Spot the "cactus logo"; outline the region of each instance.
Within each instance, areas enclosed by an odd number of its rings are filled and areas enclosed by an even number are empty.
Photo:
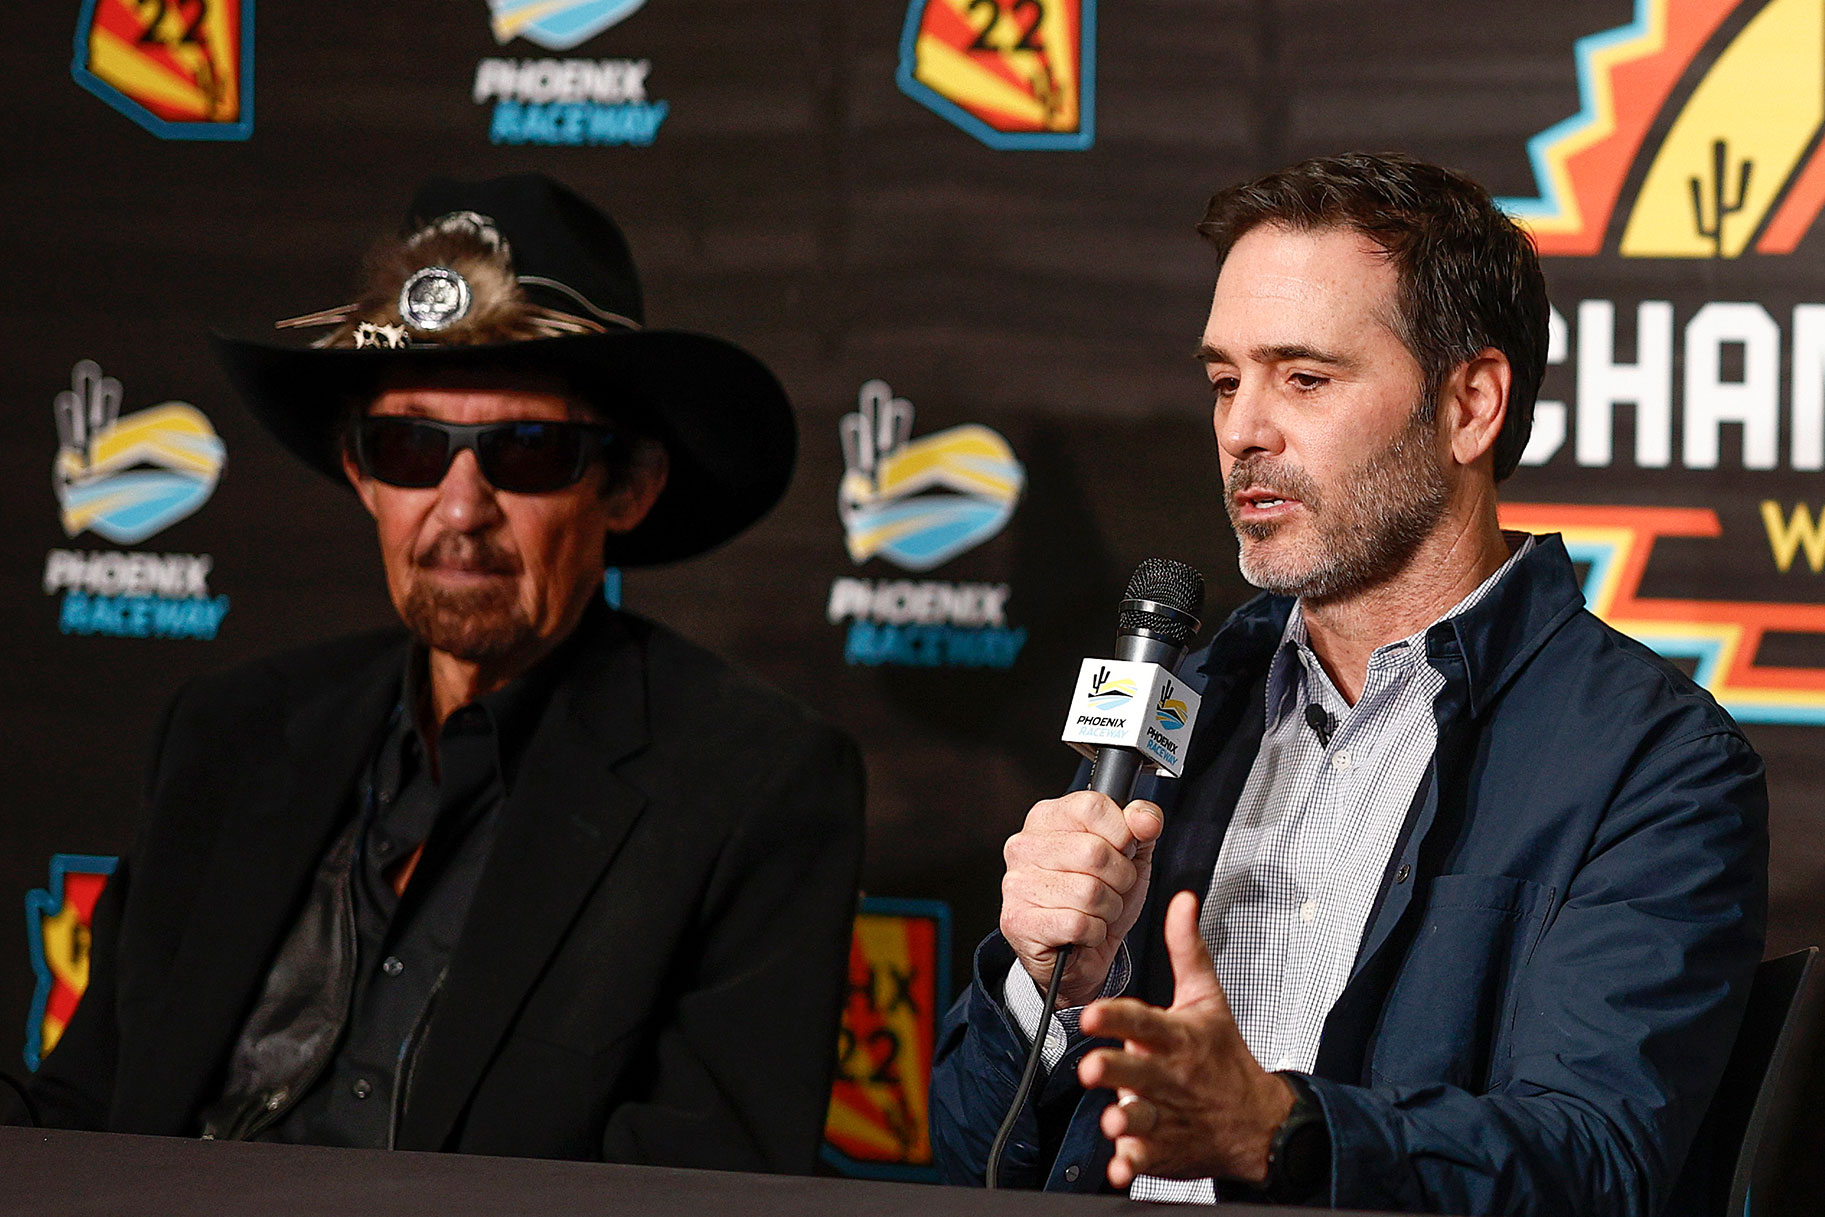
[[[1581,38],[1575,49],[1582,106],[1579,113],[1536,135],[1528,144],[1538,195],[1498,201],[1532,231],[1542,256],[1591,256],[1611,247],[1625,258],[1737,258],[1748,253],[1790,254],[1812,226],[1825,202],[1825,17],[1819,0],[1637,0],[1631,24]]]
[[[1108,668],[1100,668],[1093,675],[1086,697],[1097,710],[1106,711],[1122,705],[1133,699],[1135,692],[1133,681],[1126,679],[1111,680]]]
[[[840,419],[839,434],[846,467],[837,496],[850,559],[858,565],[877,557],[908,571],[926,572],[986,542],[1006,527],[1025,487],[1026,472],[1004,437],[984,425],[965,424],[913,439],[913,406],[877,378],[862,385],[856,411]],[[850,664],[926,667],[1009,668],[1023,648],[1028,630],[1008,624],[1009,584],[844,577],[834,579],[826,612],[831,624],[848,623],[845,657]]]
[[[493,33],[498,43],[505,43],[516,37],[522,37],[550,50],[568,50],[619,23],[643,7],[645,0],[490,0]]]
[[[1155,708],[1155,720],[1162,729],[1170,731],[1180,730],[1186,725],[1188,708],[1185,702],[1172,696],[1176,689],[1172,681],[1167,681],[1162,687],[1160,697]]]
[[[857,412],[845,416],[839,425],[846,469],[839,491],[839,513],[845,527],[850,557],[859,564],[876,555],[913,572],[929,570],[997,535],[1011,518],[1025,483],[1025,470],[1004,438],[987,427],[968,423],[912,440],[913,407],[881,380],[870,380],[860,390]]]
[[[25,1063],[33,1071],[56,1044],[88,986],[90,930],[96,902],[118,860],[105,856],[58,854],[51,857],[48,887],[27,892],[28,951],[36,982],[26,1028]]]
[[[253,129],[253,0],[85,0],[78,20],[72,73],[77,83],[155,135],[174,140],[247,140]]]
[[[1094,145],[1095,0],[912,0],[903,30],[897,81],[903,92],[990,147],[1000,150],[1083,150]]]
[[[53,403],[61,444],[54,463],[54,480],[66,536],[90,531],[119,544],[135,544],[197,511],[213,493],[225,460],[225,447],[205,415],[185,402],[169,401],[121,418],[122,386],[92,361],[83,360],[72,369],[72,388],[59,393]]]
[[[186,402],[169,401],[122,416],[123,385],[91,360],[76,363],[70,388],[55,395],[54,411],[60,443],[53,465],[53,481],[66,537],[89,532],[120,545],[135,545],[193,514],[211,497],[225,463],[225,446],[204,414]],[[207,582],[213,561],[208,555],[139,553],[108,549],[54,549],[48,554],[43,581],[45,595],[61,596],[60,627],[65,634],[213,639],[229,606],[228,596],[210,596]]]

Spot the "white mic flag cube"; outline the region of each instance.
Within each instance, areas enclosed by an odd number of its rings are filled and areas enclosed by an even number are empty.
[[[1103,659],[1084,659],[1061,739],[1083,754],[1094,759],[1099,748],[1113,746],[1138,750],[1147,766],[1178,778],[1202,699],[1169,671],[1157,664]]]

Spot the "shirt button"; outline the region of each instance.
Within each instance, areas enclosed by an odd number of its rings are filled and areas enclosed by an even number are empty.
[[[373,848],[376,855],[384,857],[392,851],[393,845],[391,841],[383,839],[376,842]]]
[[[1300,915],[1302,922],[1309,924],[1314,921],[1317,909],[1315,900],[1308,900],[1300,907]]]
[[[1077,1164],[1073,1164],[1066,1167],[1063,1176],[1066,1182],[1073,1183],[1077,1181],[1081,1174],[1081,1169]]]
[[[1346,750],[1341,750],[1332,756],[1332,764],[1335,770],[1340,772],[1348,770],[1351,766],[1352,762],[1351,754]]]
[[[1274,1067],[1274,1072],[1285,1071],[1293,1069],[1294,1065],[1294,1059],[1289,1055],[1283,1055],[1276,1063]]]
[[[280,1088],[269,1093],[265,1104],[267,1111],[277,1111],[285,1102],[288,1092],[285,1088]]]
[[[388,977],[395,977],[401,974],[405,968],[403,962],[395,956],[389,956],[382,962],[382,970]]]
[[[1410,876],[1411,867],[1404,863],[1399,866],[1395,879],[1396,884],[1404,884]]]
[[[366,1079],[358,1079],[351,1085],[351,1092],[357,1100],[364,1100],[371,1095],[373,1088],[371,1083]]]

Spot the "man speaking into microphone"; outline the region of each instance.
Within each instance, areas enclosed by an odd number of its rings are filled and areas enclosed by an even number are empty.
[[[1549,341],[1546,288],[1531,241],[1466,177],[1403,157],[1356,154],[1307,162],[1217,194],[1200,226],[1221,267],[1201,346],[1227,505],[1246,579],[1261,588],[1178,673],[1203,698],[1181,779],[1145,778],[1127,807],[1089,789],[1036,804],[1007,846],[1000,930],[978,950],[974,983],[947,1020],[934,1077],[934,1143],[952,1182],[980,1182],[1031,1041],[1042,1036],[1042,1076],[1013,1123],[998,1169],[1002,1184],[1195,1202],[1230,1197],[1404,1211],[1652,1214],[1693,1212],[1708,1181],[1684,1162],[1730,1050],[1764,938],[1767,801],[1761,762],[1727,714],[1678,670],[1584,611],[1578,577],[1560,538],[1502,532],[1495,491],[1525,450]],[[1064,945],[1072,945],[1054,1013],[1042,996]]]

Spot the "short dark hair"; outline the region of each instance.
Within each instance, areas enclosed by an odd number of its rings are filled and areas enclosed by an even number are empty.
[[[1454,369],[1491,346],[1506,355],[1513,369],[1506,419],[1493,449],[1495,478],[1504,479],[1515,469],[1528,440],[1547,355],[1548,305],[1544,278],[1531,237],[1498,208],[1486,190],[1462,174],[1398,154],[1354,153],[1305,161],[1213,195],[1198,231],[1216,247],[1220,267],[1237,241],[1263,223],[1302,231],[1345,226],[1366,235],[1384,250],[1397,271],[1400,337],[1421,367],[1431,404]]]

